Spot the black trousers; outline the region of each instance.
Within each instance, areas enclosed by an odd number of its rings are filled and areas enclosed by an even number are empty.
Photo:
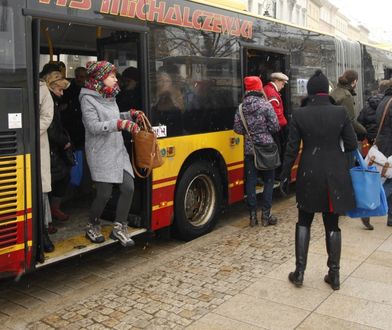
[[[339,219],[339,215],[334,213],[328,212],[323,212],[322,215],[324,225],[325,229],[326,232],[335,231],[339,231],[338,223]],[[310,228],[314,218],[314,213],[311,213],[298,209],[299,212],[298,217],[298,225],[300,226],[304,226]]]
[[[128,214],[131,207],[133,197],[134,189],[134,181],[131,175],[125,171],[123,173],[123,183],[119,184],[120,195],[118,201],[116,208],[116,215],[115,222],[127,223]],[[95,182],[96,189],[97,193],[95,199],[92,204],[90,211],[90,216],[89,220],[92,224],[98,219],[99,219],[107,203],[111,197],[112,193],[112,189],[114,184],[110,183],[102,182]]]

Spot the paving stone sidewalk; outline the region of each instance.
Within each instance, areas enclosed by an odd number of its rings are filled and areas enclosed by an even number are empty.
[[[368,277],[373,275],[373,280],[380,281],[382,271],[392,275],[392,263],[389,259],[392,248],[391,230],[385,226],[385,219],[377,219],[376,228],[373,232],[365,231],[357,220],[342,220],[344,246],[342,260],[342,288],[339,293],[334,293],[322,280],[326,267],[326,256],[324,242],[324,231],[321,219],[317,216],[312,227],[312,241],[304,287],[300,289],[293,288],[287,280],[287,275],[294,267],[294,228],[297,212],[293,199],[281,202],[276,208],[280,220],[278,226],[249,228],[245,212],[239,212],[239,219],[219,228],[210,234],[134,265],[125,263],[124,268],[109,274],[103,281],[92,281],[91,286],[62,296],[63,300],[55,302],[49,307],[48,300],[41,306],[48,309],[39,311],[39,305],[27,315],[15,315],[5,323],[9,328],[48,329],[267,329],[293,329],[297,327],[304,329],[337,328],[371,329],[365,325],[388,329],[387,324],[392,324],[392,316],[380,316],[380,311],[392,312],[392,279],[382,285],[373,284],[378,294],[371,294]],[[353,298],[355,306],[369,306],[378,318],[377,322],[354,313],[345,315]],[[377,275],[372,273],[372,269],[378,267]],[[337,317],[329,310],[336,310]],[[361,291],[358,286],[366,289]],[[342,306],[341,312],[337,306]]]

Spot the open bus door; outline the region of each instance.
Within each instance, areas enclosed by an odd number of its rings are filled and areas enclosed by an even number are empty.
[[[121,76],[126,68],[132,66],[140,70],[140,77],[145,77],[145,33],[119,30],[112,26],[107,28],[99,26],[82,24],[69,24],[69,22],[34,18],[37,26],[33,40],[38,40],[38,51],[34,57],[35,66],[40,70],[49,61],[65,63],[66,78],[76,85],[73,74],[75,69],[80,66],[85,67],[88,62],[103,59],[107,60],[115,64],[118,70],[120,84],[122,84]],[[89,175],[88,166],[84,157],[84,165],[87,169],[83,173],[90,188],[86,194],[80,189],[65,195],[62,208],[71,216],[71,221],[53,221],[58,231],[49,236],[56,247],[53,252],[45,253],[45,262],[35,267],[43,266],[96,249],[115,242],[109,236],[114,218],[114,212],[118,196],[116,187],[102,217],[102,232],[106,238],[105,242],[98,244],[91,243],[85,236],[85,231],[90,207],[95,195],[94,186]],[[130,227],[130,235],[135,236],[147,231],[150,227],[151,197],[151,180],[136,181],[133,201],[128,220]],[[64,94],[58,103],[62,105],[60,115],[65,129],[64,119],[65,111],[75,111],[74,102],[71,108]],[[141,79],[140,88],[142,96],[141,101],[142,109],[148,109],[145,84],[145,79]],[[79,93],[68,97],[78,97]],[[43,231],[37,226],[37,232]],[[81,113],[79,118],[74,118],[81,121]],[[78,123],[71,121],[71,125]],[[122,42],[117,42],[119,38]]]

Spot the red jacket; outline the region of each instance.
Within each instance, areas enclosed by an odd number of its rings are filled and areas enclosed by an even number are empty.
[[[280,93],[277,90],[275,85],[271,82],[270,82],[264,86],[264,90],[268,99],[273,107],[278,118],[279,124],[281,128],[287,125],[287,120],[284,115],[284,111],[283,104]]]

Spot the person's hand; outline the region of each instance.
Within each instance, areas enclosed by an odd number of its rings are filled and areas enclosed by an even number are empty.
[[[64,150],[65,150],[71,147],[71,143],[69,142],[64,146]]]
[[[129,120],[120,120],[122,119],[118,120],[117,125],[118,130],[122,130],[127,131],[133,135],[138,133],[140,130],[139,125]]]
[[[138,123],[142,122],[142,118],[144,114],[143,111],[134,109],[131,109],[130,112],[131,118],[135,120],[136,123]]]
[[[287,196],[289,194],[290,178],[288,177],[284,177],[280,179],[280,183],[279,188],[280,191],[283,196]]]

